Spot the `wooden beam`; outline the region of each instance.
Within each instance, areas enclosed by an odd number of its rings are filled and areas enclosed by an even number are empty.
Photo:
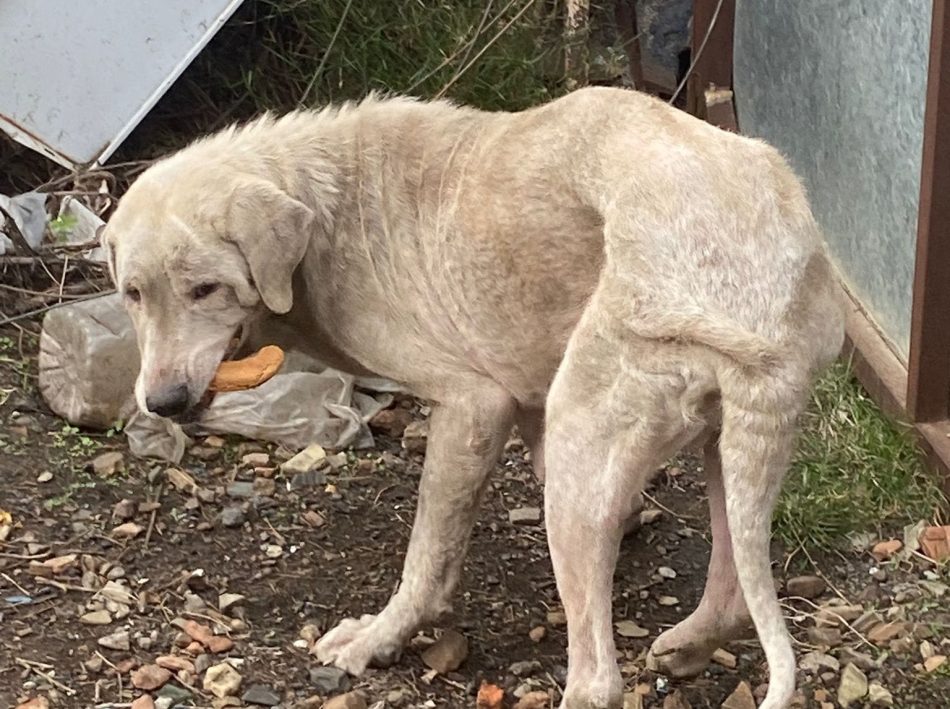
[[[950,17],[946,0],[934,0],[926,101],[916,257],[907,390],[907,413],[913,421],[928,423],[947,419],[950,414]]]

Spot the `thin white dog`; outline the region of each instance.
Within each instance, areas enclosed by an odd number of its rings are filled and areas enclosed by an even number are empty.
[[[784,707],[794,692],[794,656],[772,584],[769,555],[770,518],[814,375],[840,351],[844,326],[833,275],[802,187],[778,153],[761,142],[729,134],[639,93],[593,87],[521,113],[488,113],[440,102],[369,98],[359,104],[256,121],[198,142],[148,169],[126,193],[104,233],[116,280],[135,325],[143,362],[135,393],[141,409],[168,416],[181,415],[199,403],[235,332],[242,327],[254,340],[303,349],[342,369],[388,377],[434,403],[418,508],[400,587],[380,614],[345,620],[320,640],[318,657],[358,675],[372,663],[392,662],[416,629],[449,609],[480,498],[514,422],[546,468],[546,523],[558,588],[568,617],[569,673],[562,708],[614,709],[623,703],[611,624],[611,585],[624,524],[652,471],[688,442],[704,441],[714,544],[705,594],[693,614],[653,642],[650,665],[676,676],[701,671],[714,650],[754,623],[769,662],[770,681],[764,709]]]

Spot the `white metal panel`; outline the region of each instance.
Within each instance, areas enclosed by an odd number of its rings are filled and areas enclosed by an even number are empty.
[[[106,161],[243,0],[0,0],[0,128],[16,140],[69,167]]]

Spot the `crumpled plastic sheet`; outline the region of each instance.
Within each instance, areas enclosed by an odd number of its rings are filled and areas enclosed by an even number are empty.
[[[138,456],[159,458],[177,464],[195,436],[214,434],[238,434],[247,438],[277,443],[295,451],[314,443],[331,449],[372,447],[373,439],[367,423],[377,412],[391,404],[394,385],[381,380],[360,380],[361,386],[387,389],[373,396],[355,389],[357,378],[330,368],[319,372],[303,371],[280,373],[267,382],[251,390],[218,394],[197,423],[181,426],[172,421],[136,411],[125,427],[131,451]]]
[[[12,197],[0,195],[0,206],[10,215],[29,246],[34,249],[38,249],[42,243],[48,219],[45,207],[47,198],[46,193],[28,192]],[[4,234],[0,233],[0,256],[13,251],[13,242]],[[0,229],[7,218],[0,211]]]

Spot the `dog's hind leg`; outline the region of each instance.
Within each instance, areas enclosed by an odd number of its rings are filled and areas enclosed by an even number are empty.
[[[394,661],[416,629],[451,609],[451,596],[458,581],[470,535],[489,473],[494,468],[513,425],[516,406],[509,394],[489,380],[472,378],[458,385],[450,398],[436,404],[431,415],[426,455],[415,522],[412,531],[399,589],[379,615],[344,620],[317,643],[318,659],[359,675],[370,665],[384,665]]]
[[[713,540],[704,594],[696,609],[685,619],[659,636],[653,644],[647,659],[648,668],[676,677],[695,676],[706,668],[714,651],[731,640],[739,639],[753,629],[734,565],[732,541],[728,525],[717,436],[705,443],[704,450],[704,466]]]
[[[592,394],[590,387],[599,377],[588,376],[590,369],[578,362],[585,353],[570,353],[557,377],[549,397],[545,450],[546,467],[545,501],[548,538],[559,593],[566,612],[568,628],[568,675],[562,709],[619,709],[622,703],[622,679],[616,662],[611,603],[613,577],[624,527],[650,474],[695,434],[679,407],[683,384],[679,376],[634,371],[623,363],[609,362],[606,368],[595,352],[588,366],[611,370],[605,386]]]

